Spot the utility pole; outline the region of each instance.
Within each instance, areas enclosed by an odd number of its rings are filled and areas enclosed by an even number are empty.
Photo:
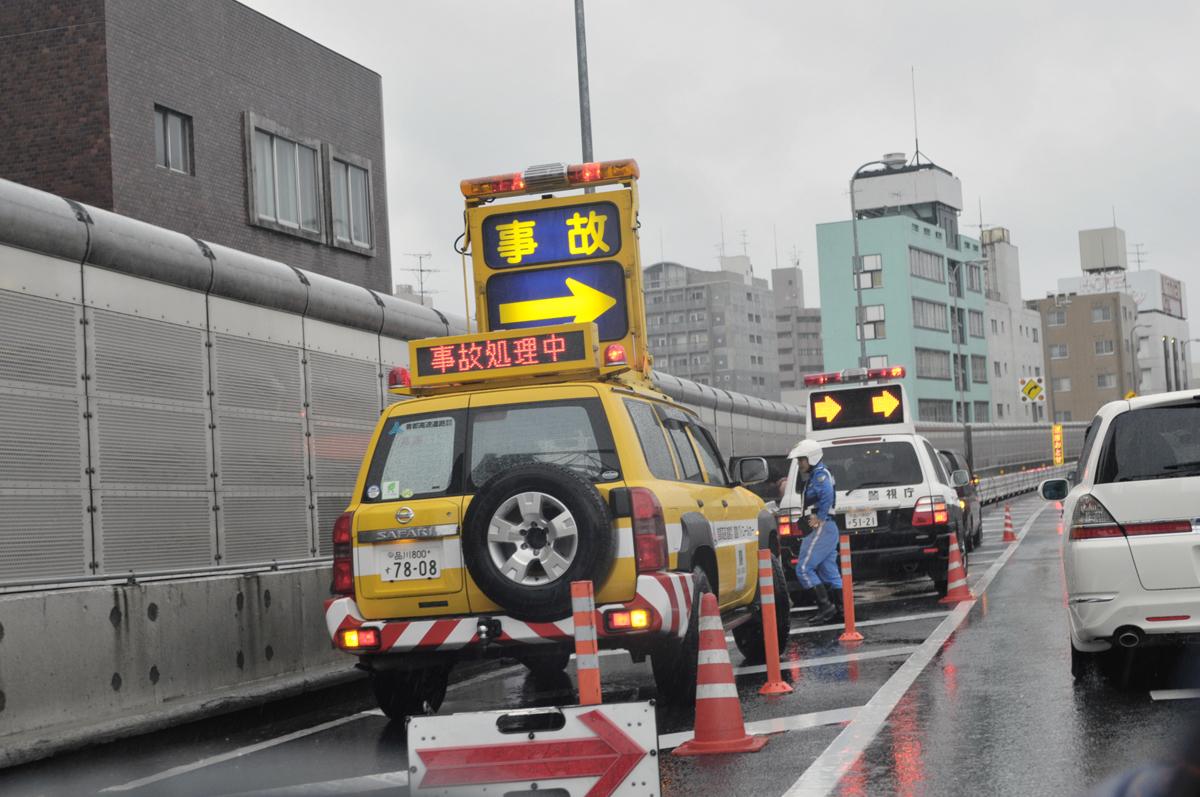
[[[583,0],[574,0],[577,59],[577,68],[582,154],[583,162],[588,163],[593,161],[593,148],[590,109],[590,97],[588,73],[584,8]],[[594,193],[594,188],[588,187],[584,193]]]

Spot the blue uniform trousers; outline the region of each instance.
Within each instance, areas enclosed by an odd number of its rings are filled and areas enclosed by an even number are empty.
[[[839,590],[842,586],[839,562],[839,533],[835,523],[826,520],[820,528],[806,535],[802,542],[796,564],[796,572],[801,585],[808,589],[814,588],[818,582]]]

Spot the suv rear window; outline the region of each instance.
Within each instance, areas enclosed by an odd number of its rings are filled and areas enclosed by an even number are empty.
[[[1111,423],[1107,441],[1097,474],[1096,483],[1118,482],[1200,475],[1200,403],[1177,406],[1152,407],[1130,411],[1117,416]]]
[[[847,491],[868,487],[887,487],[917,484],[924,481],[921,468],[913,445],[909,442],[892,441],[888,442],[830,445],[825,447],[822,460],[833,474],[836,482],[837,489]]]
[[[367,503],[460,494],[461,460],[464,412],[457,410],[394,418],[387,421],[372,458],[364,493],[359,499]]]
[[[496,475],[515,466],[536,462],[557,464],[575,470],[593,481],[611,481],[620,477],[619,462],[605,414],[598,398],[488,407],[471,409],[468,436],[469,467],[468,484],[472,491]]]

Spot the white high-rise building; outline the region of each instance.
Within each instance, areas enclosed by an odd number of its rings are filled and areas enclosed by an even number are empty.
[[[1124,251],[1125,232],[1117,227],[1080,231],[1081,276],[1058,279],[1058,293],[1084,295],[1112,292],[1129,293],[1137,307],[1137,320],[1130,333],[1130,340],[1122,341],[1122,347],[1128,351],[1136,347],[1136,374],[1130,374],[1139,394],[1147,394],[1191,387],[1192,376],[1189,326],[1187,320],[1186,285],[1181,281],[1152,269],[1128,271]]]
[[[981,239],[986,271],[985,291],[987,307],[987,344],[993,406],[991,416],[994,422],[1033,422],[1047,420],[1044,402],[1024,402],[1020,392],[1020,378],[1044,377],[1045,366],[1040,313],[1025,306],[1022,299],[1018,248],[1011,243],[1009,231],[1004,227],[983,229]]]

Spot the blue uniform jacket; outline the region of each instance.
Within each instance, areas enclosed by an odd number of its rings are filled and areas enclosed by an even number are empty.
[[[816,516],[822,521],[828,521],[836,499],[834,478],[832,474],[823,463],[819,463],[811,469],[804,491],[804,501],[805,509],[811,509]]]

